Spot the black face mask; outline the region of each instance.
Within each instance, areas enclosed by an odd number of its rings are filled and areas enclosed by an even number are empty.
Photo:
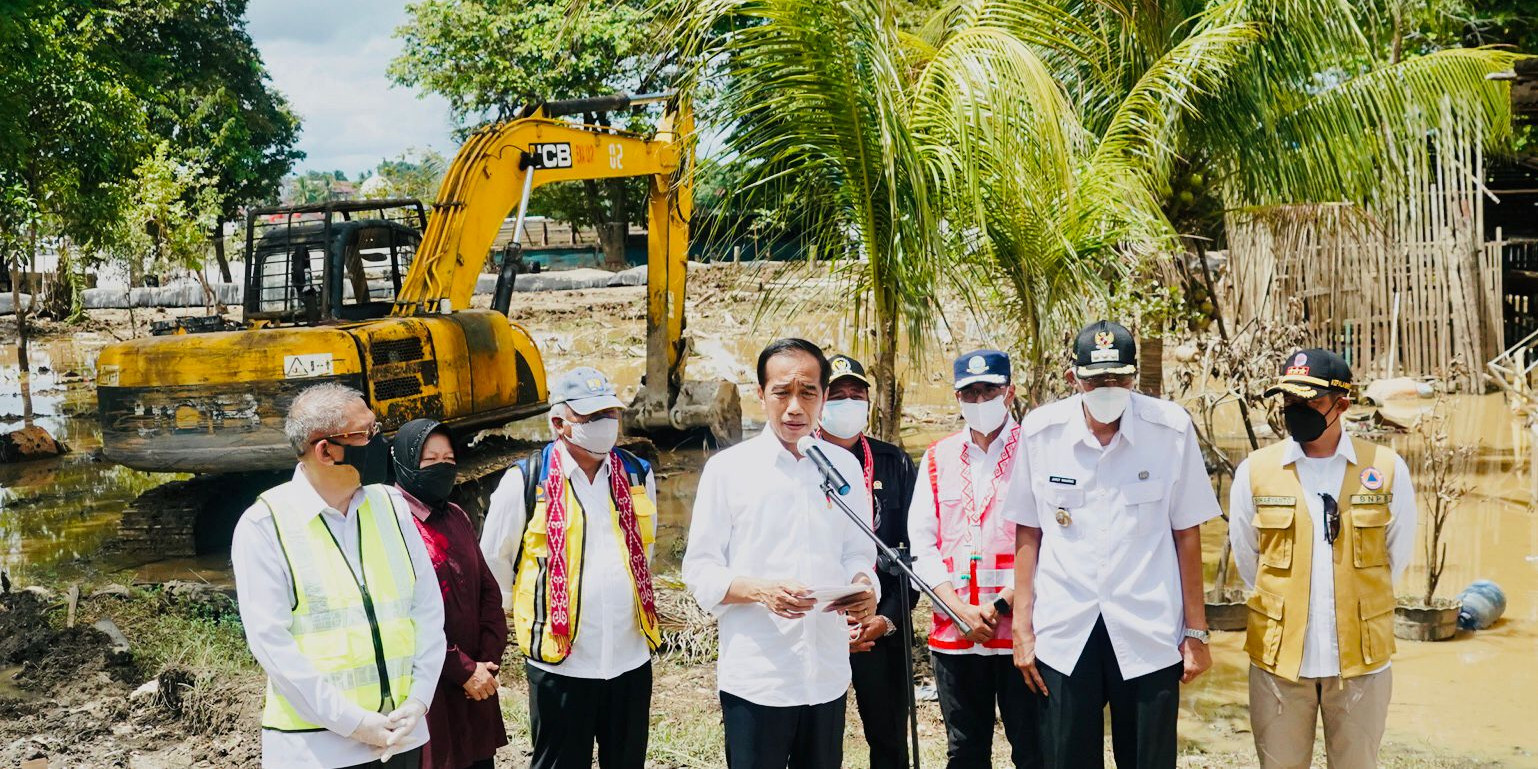
[[[1303,401],[1283,408],[1283,416],[1290,437],[1302,445],[1318,439],[1332,423],[1322,414]],[[1330,408],[1334,411],[1334,402]]]
[[[398,481],[402,488],[417,499],[435,508],[445,502],[452,491],[456,477],[457,465],[453,462],[439,462],[408,472],[398,468]]]
[[[388,480],[389,447],[382,435],[375,435],[365,444],[360,446],[341,444],[336,444],[344,450],[340,464],[349,465],[358,471],[361,486],[383,483]]]

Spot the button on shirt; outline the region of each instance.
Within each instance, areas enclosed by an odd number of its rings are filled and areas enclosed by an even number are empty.
[[[285,514],[320,515],[356,575],[359,569],[359,534],[355,514],[366,498],[361,488],[351,497],[346,514],[329,507],[312,486],[300,467],[291,480],[265,493],[273,509],[259,501],[245,511],[235,529],[231,552],[241,618],[251,650],[276,690],[285,696],[302,718],[327,730],[303,733],[262,730],[262,765],[299,769],[322,769],[351,766],[377,760],[380,749],[349,739],[367,713],[325,680],[301,652],[289,630],[294,587],[290,568],[279,543],[271,510]],[[415,626],[415,651],[409,697],[430,708],[445,657],[446,647],[442,598],[433,566],[405,500],[395,488],[388,488],[416,577],[410,614]],[[396,751],[401,753],[428,743],[427,721],[423,718]]]
[[[783,619],[757,603],[723,604],[730,584],[738,577],[796,581],[810,589],[849,585],[859,574],[872,575],[876,558],[875,544],[820,492],[821,475],[811,460],[793,456],[767,427],[759,436],[722,451],[706,462],[698,485],[683,572],[685,583],[700,605],[718,618],[720,646],[717,669],[719,689],[760,705],[782,707],[823,704],[844,695],[850,683],[849,627],[843,615],[815,607],[799,619]],[[844,479],[861,479],[859,463],[847,452],[825,441],[818,444]],[[872,507],[862,483],[853,483],[844,501],[869,523]]]
[[[580,590],[581,603],[576,634],[570,655],[558,665],[527,659],[532,667],[559,675],[589,679],[613,679],[646,663],[651,656],[636,614],[636,597],[628,566],[629,554],[618,532],[613,509],[609,462],[605,462],[591,481],[577,465],[564,443],[557,442],[553,450],[561,453],[561,465],[586,517],[585,552]],[[484,557],[502,589],[504,610],[510,607],[518,549],[527,523],[523,473],[515,466],[507,470],[490,500],[481,542]],[[655,503],[656,496],[654,476],[648,473],[645,484],[647,496]]]
[[[1185,628],[1181,575],[1171,530],[1190,529],[1220,514],[1189,417],[1179,405],[1134,393],[1111,442],[1103,447],[1091,433],[1078,395],[1035,409],[1023,422],[1021,444],[1005,512],[1017,524],[1041,529],[1041,544],[1034,584],[1036,593],[1033,621],[1038,659],[1057,670],[1071,675],[1098,618],[1103,616],[1122,676],[1129,679],[1167,668],[1183,660],[1178,648]]]
[[[939,520],[935,508],[935,495],[930,483],[930,452],[926,452],[917,471],[917,485],[908,515],[909,533],[914,559],[913,568],[916,575],[932,587],[951,582],[951,576],[938,546],[939,534]],[[979,504],[985,504],[1005,443],[1017,422],[1010,416],[986,451],[978,446],[968,429],[969,438],[964,445],[968,454],[972,488]],[[968,649],[930,649],[935,652],[949,654],[1004,655],[1013,654],[1009,648],[988,648],[979,643]],[[988,515],[1000,515],[1007,499],[1007,482],[1011,477],[1000,481],[999,496]]]
[[[1343,433],[1333,456],[1318,458],[1306,457],[1297,441],[1287,440],[1282,464],[1296,466],[1298,479],[1314,526],[1309,595],[1310,602],[1299,677],[1324,678],[1340,675],[1338,630],[1335,609],[1333,546],[1326,542],[1322,492],[1339,499],[1347,465],[1356,461],[1354,443]],[[1249,460],[1236,468],[1230,500],[1230,538],[1236,565],[1245,584],[1253,590],[1258,570],[1258,535],[1254,526],[1255,509],[1251,489]],[[1393,497],[1389,504],[1391,517],[1386,532],[1392,577],[1396,582],[1411,559],[1415,540],[1417,512],[1414,486],[1404,459],[1395,456]]]

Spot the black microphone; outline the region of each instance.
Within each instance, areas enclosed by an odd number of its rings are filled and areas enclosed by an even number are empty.
[[[816,439],[809,435],[799,439],[796,445],[799,452],[803,455],[811,459],[823,476],[828,485],[840,496],[847,495],[850,489],[850,484],[842,477],[822,450],[818,447]]]

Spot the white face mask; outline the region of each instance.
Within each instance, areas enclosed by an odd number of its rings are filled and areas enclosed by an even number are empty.
[[[866,429],[869,419],[869,401],[849,398],[848,399],[830,400],[824,404],[820,424],[824,431],[840,439],[850,439],[856,437]]]
[[[602,418],[583,423],[571,421],[567,422],[571,429],[569,440],[574,444],[595,454],[606,455],[615,447],[619,434],[620,422],[615,418]]]
[[[1004,393],[991,400],[976,403],[960,402],[961,410],[965,421],[969,428],[985,435],[990,434],[1004,424],[1008,416],[1008,412]]]
[[[1083,401],[1091,416],[1098,422],[1104,424],[1113,423],[1122,416],[1130,400],[1132,390],[1122,387],[1101,387],[1082,393]]]

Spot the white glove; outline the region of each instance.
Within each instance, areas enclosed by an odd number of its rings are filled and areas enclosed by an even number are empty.
[[[381,762],[387,762],[396,752],[396,746],[412,732],[426,711],[426,706],[413,699],[408,699],[406,702],[387,716],[391,732],[386,743],[384,743],[385,750],[380,759]]]
[[[367,712],[359,725],[350,736],[350,739],[377,747],[385,747],[394,737],[389,718],[383,714]]]

